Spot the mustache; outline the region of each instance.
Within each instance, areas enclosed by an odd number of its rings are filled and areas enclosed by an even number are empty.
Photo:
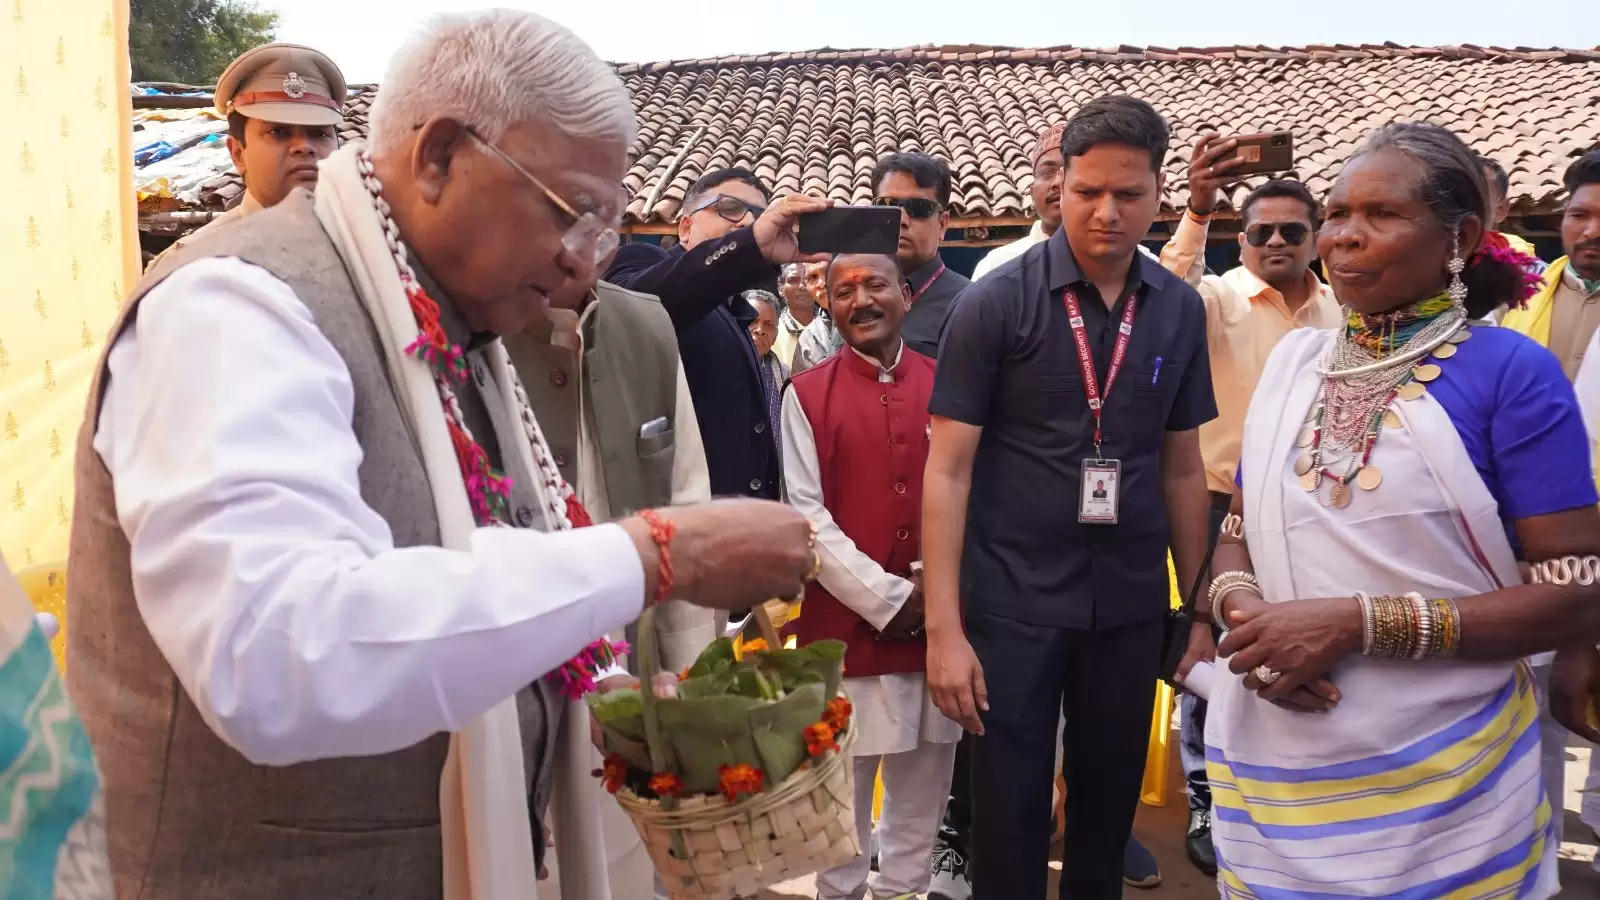
[[[1573,248],[1574,252],[1582,250],[1600,250],[1600,238],[1585,241],[1581,241],[1575,244]]]

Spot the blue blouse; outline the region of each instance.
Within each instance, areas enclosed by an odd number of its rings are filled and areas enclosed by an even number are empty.
[[[1520,560],[1522,551],[1512,523],[1518,519],[1600,504],[1594,480],[1589,440],[1572,387],[1554,354],[1522,334],[1502,327],[1473,326],[1470,339],[1458,345],[1456,355],[1437,362],[1443,374],[1426,387],[1451,420],[1473,464],[1495,500],[1510,544]]]
[[[1518,519],[1595,505],[1599,500],[1594,480],[1590,444],[1573,388],[1554,353],[1524,335],[1503,327],[1472,327],[1470,339],[1458,345],[1456,356],[1438,362],[1443,374],[1426,387],[1452,421],[1474,465],[1496,502],[1513,549],[1521,559],[1521,549],[1511,522]]]

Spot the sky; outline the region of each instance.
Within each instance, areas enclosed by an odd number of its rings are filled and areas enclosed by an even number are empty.
[[[1600,19],[1591,0],[1340,0],[1329,2],[1250,0],[1099,0],[1055,3],[1038,0],[659,0],[579,0],[562,3],[521,0],[253,0],[259,7],[280,12],[279,40],[308,44],[329,54],[354,84],[381,81],[387,58],[428,15],[446,10],[465,11],[496,5],[533,9],[573,29],[609,61],[647,61],[836,47],[892,48],[927,43],[1039,47],[1066,44],[1086,47],[1251,45],[1288,46],[1316,43],[1470,44],[1543,47],[1600,47]]]

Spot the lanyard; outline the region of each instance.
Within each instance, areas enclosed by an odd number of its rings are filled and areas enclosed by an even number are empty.
[[[942,275],[946,270],[945,264],[941,261],[938,268],[925,284],[912,295],[910,302],[913,306]]]
[[[1094,420],[1093,442],[1097,459],[1101,457],[1103,399],[1109,396],[1125,359],[1132,332],[1138,296],[1130,293],[1125,300],[1125,309],[1119,328],[1119,332],[1108,369],[1104,393],[1100,389],[1078,299],[1071,289],[1067,287],[1062,296],[1068,313],[1080,364],[1086,400]]]

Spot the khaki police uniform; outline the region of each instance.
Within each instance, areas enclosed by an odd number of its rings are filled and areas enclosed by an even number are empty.
[[[285,43],[273,43],[254,48],[234,59],[218,81],[214,93],[216,112],[224,118],[235,112],[247,117],[275,123],[322,127],[339,125],[348,86],[339,68],[325,55],[309,47]],[[237,205],[212,219],[203,226],[178,239],[152,262],[151,267],[168,253],[191,242],[197,237],[265,208],[249,190],[248,186]]]

